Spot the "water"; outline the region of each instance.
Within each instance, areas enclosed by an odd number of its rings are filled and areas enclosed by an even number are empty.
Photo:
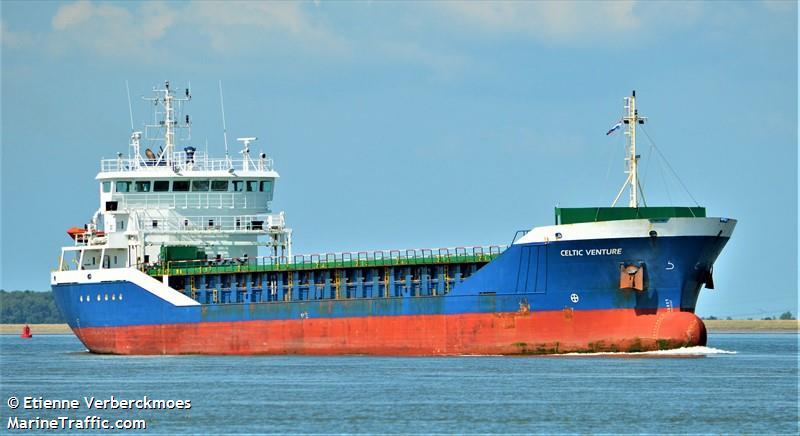
[[[7,432],[8,417],[41,418],[99,416],[107,420],[145,418],[148,432],[261,433],[739,433],[798,433],[798,336],[794,334],[711,334],[708,347],[645,355],[591,355],[547,357],[462,357],[434,358],[340,357],[207,357],[203,356],[149,357],[102,356],[89,354],[73,335],[38,336],[26,341],[10,335],[0,338],[2,434]],[[154,398],[191,401],[191,410],[88,410],[82,403],[80,410],[10,410],[6,403],[11,395],[83,400],[83,396],[124,399]]]

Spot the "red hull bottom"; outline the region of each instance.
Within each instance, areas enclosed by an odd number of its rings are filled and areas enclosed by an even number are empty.
[[[220,355],[289,354],[322,355],[361,354],[368,355],[514,355],[612,351],[645,351],[706,344],[706,330],[702,321],[692,313],[663,311],[638,316],[633,310],[573,311],[566,309],[562,311],[371,317],[261,321],[211,322],[113,327],[73,328],[74,332],[90,351],[97,353],[147,355],[158,354],[211,354]]]

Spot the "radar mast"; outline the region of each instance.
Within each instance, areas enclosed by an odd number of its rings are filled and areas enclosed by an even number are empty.
[[[177,112],[180,113],[180,107],[182,103],[191,100],[191,95],[188,88],[186,88],[184,97],[176,97],[173,90],[171,90],[169,81],[165,81],[164,89],[153,89],[156,97],[143,97],[143,100],[152,101],[157,108],[161,104],[163,108],[162,110],[155,109],[155,123],[146,125],[146,133],[154,129],[158,131],[163,128],[164,132],[163,138],[147,135],[147,139],[152,140],[164,140],[163,150],[157,156],[157,163],[172,166],[174,157],[175,137],[175,131],[178,129],[190,129],[189,115],[186,115],[184,123],[179,124],[176,118],[176,104],[178,107]],[[163,119],[158,118],[163,115]]]

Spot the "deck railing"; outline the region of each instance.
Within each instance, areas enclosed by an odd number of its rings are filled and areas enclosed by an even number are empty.
[[[102,159],[100,163],[100,172],[114,172],[147,171],[151,169],[168,168],[174,171],[227,171],[231,169],[238,170],[244,169],[250,171],[271,171],[273,167],[273,162],[271,158],[244,159],[210,158],[204,152],[196,151],[191,159],[183,152],[174,152],[171,164],[167,167],[166,162],[142,157],[138,158],[130,158]]]
[[[267,232],[273,229],[282,228],[286,225],[283,212],[276,214],[245,215],[227,216],[214,215],[200,216],[176,216],[167,218],[145,214],[139,218],[138,223],[139,229],[149,233],[170,232],[226,231],[241,232],[247,231],[260,232]]]
[[[492,245],[486,246],[426,249],[387,250],[318,254],[296,255],[290,258],[285,256],[269,256],[249,258],[219,259],[204,259],[160,262],[156,264],[142,265],[140,269],[152,276],[173,275],[184,275],[299,270],[397,266],[410,265],[445,264],[488,262],[499,256],[507,247]]]
[[[113,200],[118,201],[121,209],[153,209],[157,208],[166,209],[244,209],[250,208],[257,209],[267,209],[267,202],[271,200],[271,193],[251,192],[223,193],[190,192],[192,193],[150,193],[114,194]]]

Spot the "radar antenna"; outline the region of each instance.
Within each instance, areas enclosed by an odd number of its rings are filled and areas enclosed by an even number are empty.
[[[247,170],[252,162],[249,155],[250,149],[250,143],[257,140],[257,137],[244,137],[242,138],[237,138],[237,142],[238,141],[242,142],[243,148],[241,152],[242,156],[242,170]]]

